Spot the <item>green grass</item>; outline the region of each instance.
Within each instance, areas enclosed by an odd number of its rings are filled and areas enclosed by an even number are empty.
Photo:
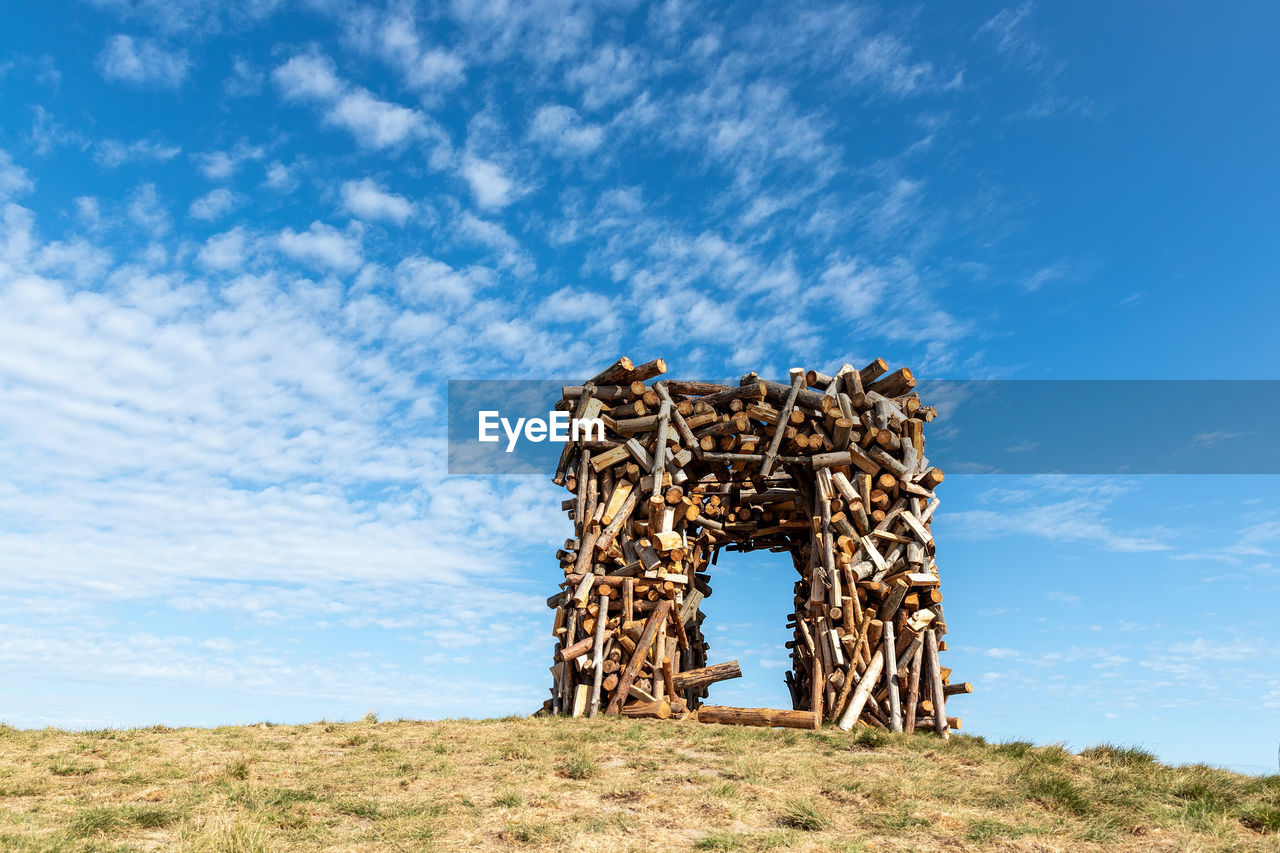
[[[519,792],[511,791],[500,793],[494,800],[494,805],[499,807],[516,808],[523,804],[523,797]]]
[[[597,774],[598,768],[594,759],[586,755],[578,754],[571,757],[561,765],[561,771],[566,778],[577,780],[583,780],[591,778]]]
[[[831,819],[824,813],[807,801],[796,799],[786,802],[780,821],[785,826],[811,832],[824,830],[831,825]]]

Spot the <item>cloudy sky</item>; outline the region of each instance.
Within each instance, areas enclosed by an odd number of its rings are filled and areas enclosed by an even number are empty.
[[[567,535],[556,490],[543,478],[447,477],[443,460],[447,379],[583,377],[620,355],[666,358],[674,375],[728,377],[883,358],[935,378],[1261,379],[1275,376],[1277,162],[1275,7],[1244,3],[1196,16],[1093,4],[833,5],[717,6],[692,2],[458,2],[441,5],[99,0],[6,9],[0,44],[0,719],[22,725],[86,726],[392,716],[494,715],[534,710],[546,694],[554,547]],[[936,526],[950,628],[948,663],[979,692],[954,703],[968,731],[1083,746],[1106,740],[1146,744],[1169,758],[1264,770],[1274,765],[1280,686],[1273,659],[1280,523],[1276,477],[958,476],[948,477]],[[709,608],[713,658],[740,656],[747,677],[715,689],[724,704],[780,703],[790,567],[755,554],[721,564]],[[1228,400],[1241,429],[1205,440],[1251,440],[1248,399]],[[1125,442],[1100,413],[1095,442]]]

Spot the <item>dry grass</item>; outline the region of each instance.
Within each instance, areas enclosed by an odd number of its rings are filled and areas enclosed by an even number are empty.
[[[408,851],[476,849],[789,851],[794,850],[1209,851],[1280,850],[1280,777],[1251,778],[1202,766],[1166,767],[1141,750],[1102,746],[1077,756],[1057,747],[986,743],[973,737],[890,736],[866,729],[856,733],[779,731],[648,721],[535,719],[381,723],[371,716],[357,723],[85,732],[25,731],[0,726],[0,851],[116,851],[173,850],[227,853],[316,850]]]

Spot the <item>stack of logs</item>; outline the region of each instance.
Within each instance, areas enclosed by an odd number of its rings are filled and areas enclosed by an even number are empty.
[[[788,385],[745,375],[737,385],[653,379],[666,371],[661,359],[637,366],[625,357],[580,386],[566,386],[557,408],[577,419],[601,419],[606,436],[566,443],[554,479],[574,495],[562,504],[574,521],[575,534],[557,554],[565,575],[562,590],[550,598],[557,641],[549,713],[594,716],[598,713],[664,718],[695,713],[700,721],[816,728],[828,720],[848,731],[856,722],[901,732],[929,728],[945,736],[961,722],[945,713],[945,697],[971,691],[969,684],[949,684],[950,670],[937,662],[946,629],[930,525],[939,502],[933,492],[944,476],[924,455],[923,425],[937,414],[914,394],[915,379],[906,367],[889,373],[883,359],[858,369],[846,364],[833,375],[793,368]],[[707,571],[722,550],[789,552],[800,577],[795,585],[791,671],[786,676],[794,710],[699,707],[711,683],[741,675],[737,661],[708,666],[699,605],[711,592]]]

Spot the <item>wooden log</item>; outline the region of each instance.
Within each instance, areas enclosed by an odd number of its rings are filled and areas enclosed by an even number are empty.
[[[565,662],[575,660],[590,651],[594,641],[592,637],[588,636],[576,642],[570,646],[563,648],[557,653],[556,658],[558,661]]]
[[[633,368],[625,378],[628,383],[642,382],[666,372],[666,364],[663,359],[658,358]]]
[[[741,677],[742,673],[737,659],[727,662],[685,671],[674,676],[674,686],[678,693],[688,689],[700,689],[716,682]]]
[[[696,717],[699,722],[762,727],[780,727],[806,729],[818,729],[820,725],[820,718],[818,713],[812,711],[764,708],[746,708],[723,706],[703,706],[697,710]]]
[[[576,718],[582,716],[586,708],[590,689],[589,685],[584,683],[576,685],[571,716]]]
[[[950,696],[964,694],[971,694],[973,691],[973,685],[969,682],[944,685],[944,696]]]
[[[803,388],[803,376],[802,379],[802,387],[796,398],[796,404],[806,409],[819,413],[823,412],[823,393],[815,390]],[[792,387],[781,383],[766,380],[759,383],[764,385],[764,393],[763,398],[781,406],[789,395]]]
[[[890,726],[891,731],[899,732],[903,730],[899,691],[896,646],[894,635],[894,626],[892,621],[884,621],[883,638],[884,674],[888,687]]]
[[[904,731],[911,734],[915,729],[924,648],[922,642],[916,642],[914,646],[914,653],[911,659],[904,725]]]
[[[701,449],[689,426],[680,412],[673,402],[666,382],[655,383],[654,388],[663,402],[671,406],[671,419],[682,442],[695,454],[701,454]]]
[[[794,367],[791,371],[791,387],[779,413],[779,424],[785,423],[789,418],[804,384],[804,370]],[[786,432],[780,428],[775,430],[773,438],[761,464],[761,476],[768,478]]]
[[[603,530],[594,536],[588,534],[589,543],[584,541],[576,568],[580,571],[585,571],[590,562],[582,560],[582,553],[588,553],[593,555],[598,549],[602,554],[608,551],[619,532],[630,519],[631,515],[639,500],[639,491],[633,488],[628,493],[612,519]]]
[[[634,364],[628,357],[624,356],[583,384],[592,385],[612,385],[629,384],[629,380],[623,381],[634,369]]]
[[[623,672],[618,687],[607,709],[608,714],[617,715],[627,692],[634,682],[641,666],[647,656],[649,647],[653,640],[659,626],[664,624],[670,604],[669,600],[661,600],[647,620],[640,639],[636,644],[636,649]]]
[[[919,485],[926,489],[932,490],[942,483],[945,477],[944,473],[940,468],[932,467],[926,470],[917,481]]]
[[[916,381],[910,369],[905,366],[864,386],[867,391],[878,393],[886,397],[899,397],[909,392],[916,385]]]
[[[735,386],[716,383],[682,380],[664,380],[660,383],[673,395],[693,397],[701,397],[733,389]],[[659,383],[655,383],[655,389]]]
[[[861,677],[848,706],[838,722],[838,727],[845,731],[849,731],[860,716],[878,680],[884,665],[884,657],[880,655],[874,655]]]
[[[553,481],[557,485],[563,485],[565,481],[565,475],[569,461],[572,457],[574,442],[565,442]],[[588,383],[583,389],[578,401],[574,408],[572,420],[577,420],[584,417],[587,407],[593,398],[595,387]]]
[[[609,595],[603,593],[597,600],[598,612],[596,616],[595,633],[593,640],[593,657],[594,669],[592,686],[588,709],[588,717],[593,718],[597,715],[600,702],[605,663],[604,654],[604,643],[608,618]]]
[[[653,699],[644,701],[633,701],[621,707],[620,714],[627,717],[640,718],[668,719],[672,714],[672,705],[665,699]]]
[[[674,686],[674,668],[671,656],[664,656],[661,661],[662,679],[666,698],[671,699],[677,698],[677,691]]]
[[[663,400],[658,413],[657,429],[651,474],[653,478],[653,486],[650,501],[662,504],[664,500],[662,493],[663,485],[662,481],[666,462],[666,454],[667,436],[672,406],[671,401]]]
[[[758,401],[766,398],[767,390],[766,383],[759,381],[752,383],[746,383],[736,388],[731,388],[701,397],[699,401],[709,406],[714,407],[736,400],[753,401]]]
[[[886,372],[887,370],[887,364],[882,358],[877,358],[859,371],[859,376],[861,384],[864,388]]]
[[[941,669],[939,665],[938,656],[937,638],[934,629],[925,629],[925,652],[930,680],[930,691],[933,704],[935,729],[944,740],[949,739],[949,727],[945,712],[945,695]]]

